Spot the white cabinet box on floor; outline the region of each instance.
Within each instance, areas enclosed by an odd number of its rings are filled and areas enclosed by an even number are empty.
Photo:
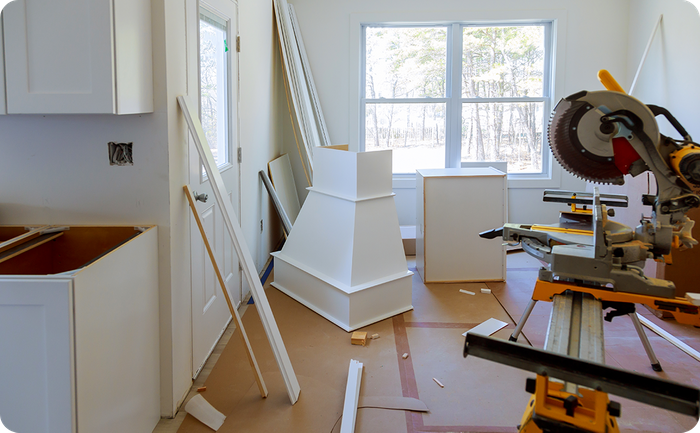
[[[506,276],[505,249],[500,239],[483,239],[478,236],[480,232],[503,226],[507,218],[507,179],[505,173],[490,167],[476,168],[417,169],[416,182],[417,200],[416,261],[417,270],[425,283],[484,281],[504,281]]]
[[[52,433],[94,432],[105,433],[151,433],[160,419],[159,394],[159,351],[157,227],[146,228],[143,232],[132,227],[72,227],[58,233],[57,238],[44,234],[21,245],[40,245],[0,263],[0,417],[7,428],[15,432]],[[0,226],[0,244],[27,231],[23,227]],[[15,247],[0,253],[0,260],[16,251]]]

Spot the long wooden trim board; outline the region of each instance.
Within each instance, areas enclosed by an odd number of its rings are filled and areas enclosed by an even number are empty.
[[[183,96],[178,96],[177,99],[193,137],[195,146],[198,152],[212,186],[213,193],[222,213],[224,223],[230,236],[240,262],[245,277],[251,289],[251,293],[253,298],[266,334],[286,386],[289,397],[292,404],[297,402],[300,391],[300,387],[273,314],[270,305],[258,276],[253,259],[248,248],[241,228],[230,200],[224,200],[228,195],[222,178],[215,162],[196,112],[192,109],[195,105],[189,106]]]
[[[229,309],[236,322],[243,343],[246,349],[246,353],[253,372],[262,397],[266,399],[268,391],[263,378],[251,346],[240,316],[236,308],[234,307],[229,295],[224,279],[221,273],[198,212],[189,186],[185,185],[183,189],[186,195],[207,252]]]

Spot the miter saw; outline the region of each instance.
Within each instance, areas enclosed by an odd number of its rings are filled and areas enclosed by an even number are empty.
[[[676,298],[673,282],[645,276],[643,266],[647,259],[665,260],[674,248],[690,248],[698,243],[692,236],[693,221],[686,216],[687,210],[700,206],[700,198],[692,190],[700,186],[700,147],[674,117],[664,108],[645,104],[626,94],[605,70],[598,76],[608,90],[577,93],[561,100],[554,109],[549,123],[548,138],[553,154],[566,170],[589,182],[622,185],[626,174],[636,176],[647,171],[653,172],[657,185],[656,195],[643,195],[641,203],[652,207],[651,217],[643,217],[636,229],[611,220],[615,207],[628,207],[628,197],[616,194],[601,194],[596,186],[592,192],[544,191],[544,201],[565,203],[571,207],[560,214],[559,224],[512,224],[479,234],[485,238],[501,237],[509,244],[520,244],[525,251],[543,262],[530,302],[510,338],[515,342],[537,300],[554,302],[544,352],[521,349],[519,345],[467,334],[464,352],[539,373],[536,381],[528,382],[528,390],[534,393],[519,427],[520,432],[614,432],[619,430],[614,419],[621,411],[606,396],[610,392],[698,417],[700,405],[700,389],[670,391],[672,385],[631,375],[628,381],[620,380],[622,373],[604,366],[602,311],[608,309],[605,320],[624,315],[631,318],[655,371],[662,371],[635,311],[635,303],[672,313],[678,322],[700,326],[700,313],[694,297]],[[656,116],[665,116],[682,138],[674,139],[660,134]],[[685,408],[677,407],[681,393],[688,397]],[[571,382],[562,385],[548,380],[549,375]],[[582,364],[574,364],[573,359],[581,359]],[[616,389],[606,388],[615,382]],[[666,396],[652,395],[658,391]]]
[[[614,215],[614,206],[627,207],[627,197],[620,195],[585,192],[545,191],[544,201],[564,202],[571,205],[571,211],[561,213],[558,225],[506,224],[503,228],[482,233],[481,237],[492,238],[500,236],[508,243],[520,243],[526,252],[548,264],[540,273],[540,281],[575,285],[610,292],[632,294],[650,297],[642,302],[637,297],[628,301],[648,304],[652,307],[678,313],[692,313],[690,317],[676,317],[680,322],[700,325],[697,306],[682,299],[675,299],[675,288],[672,282],[646,276],[642,269],[646,259],[662,260],[671,253],[672,247],[690,248],[698,243],[692,236],[693,221],[684,214],[691,208],[700,206],[700,198],[691,188],[700,186],[700,147],[674,117],[664,108],[645,104],[626,94],[605,70],[598,75],[609,90],[576,93],[561,100],[554,109],[549,124],[548,138],[553,154],[566,170],[583,179],[596,183],[623,184],[626,173],[635,176],[649,170],[654,174],[657,184],[657,195],[644,195],[641,202],[652,207],[651,217],[642,219],[636,230],[608,218]],[[678,140],[660,134],[656,118],[662,114],[683,138]],[[522,326],[517,326],[513,336],[517,338]]]

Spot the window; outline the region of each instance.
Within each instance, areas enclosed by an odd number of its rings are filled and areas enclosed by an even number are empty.
[[[230,101],[228,83],[229,68],[227,39],[228,31],[228,21],[204,8],[200,8],[200,24],[199,28],[200,36],[199,42],[200,46],[200,93],[201,123],[215,160],[219,169],[230,164],[230,151],[231,133],[228,114]]]
[[[417,168],[459,167],[477,161],[507,161],[509,174],[524,177],[540,177],[548,174],[549,152],[544,143],[544,133],[551,104],[551,22],[532,22],[504,25],[489,24],[397,25],[363,24],[363,61],[362,74],[360,147],[366,151],[393,149],[393,169],[395,174],[413,174]]]

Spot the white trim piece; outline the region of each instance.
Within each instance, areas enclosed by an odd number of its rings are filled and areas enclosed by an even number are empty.
[[[213,407],[201,394],[197,394],[185,405],[185,411],[204,424],[216,432],[222,426],[226,418],[227,417]]]
[[[300,391],[300,387],[273,314],[270,305],[258,276],[253,259],[245,241],[243,233],[230,200],[224,199],[229,197],[208,144],[197,114],[193,109],[197,104],[189,106],[183,96],[178,96],[177,99],[192,134],[193,140],[211,184],[216,201],[222,213],[223,220],[240,261],[241,268],[250,287],[253,298],[266,334],[287,389],[291,404],[297,403]]]
[[[290,16],[295,37],[298,46],[303,70],[312,104],[313,112],[319,131],[322,146],[326,146],[331,145],[330,137],[327,129],[327,125],[324,118],[314,80],[300,30],[300,28],[293,5],[289,4],[289,8]]]
[[[652,331],[657,334],[689,355],[695,359],[695,360],[700,361],[700,353],[691,347],[684,343],[674,336],[661,328],[657,325],[652,322],[641,315],[635,313],[639,319],[641,323]]]
[[[306,152],[306,160],[313,173],[313,148],[321,145],[318,128],[312,124],[313,118],[313,108],[306,82],[303,75],[303,68],[289,13],[289,7],[286,0],[274,0],[274,7],[285,72],[295,115]]]
[[[663,14],[661,14],[658,19],[655,25],[647,44],[634,78],[628,94],[632,95],[636,85],[639,76],[645,62],[658,29],[660,26],[663,19]]]
[[[459,292],[471,295],[475,295],[475,292],[468,291],[463,289],[460,289]]]
[[[494,318],[491,318],[474,327],[461,335],[466,337],[468,333],[478,334],[485,336],[489,336],[508,325],[508,323],[499,320]]]
[[[351,359],[349,366],[348,379],[346,389],[340,433],[353,433],[355,429],[356,418],[363,367],[363,364],[357,360]]]

